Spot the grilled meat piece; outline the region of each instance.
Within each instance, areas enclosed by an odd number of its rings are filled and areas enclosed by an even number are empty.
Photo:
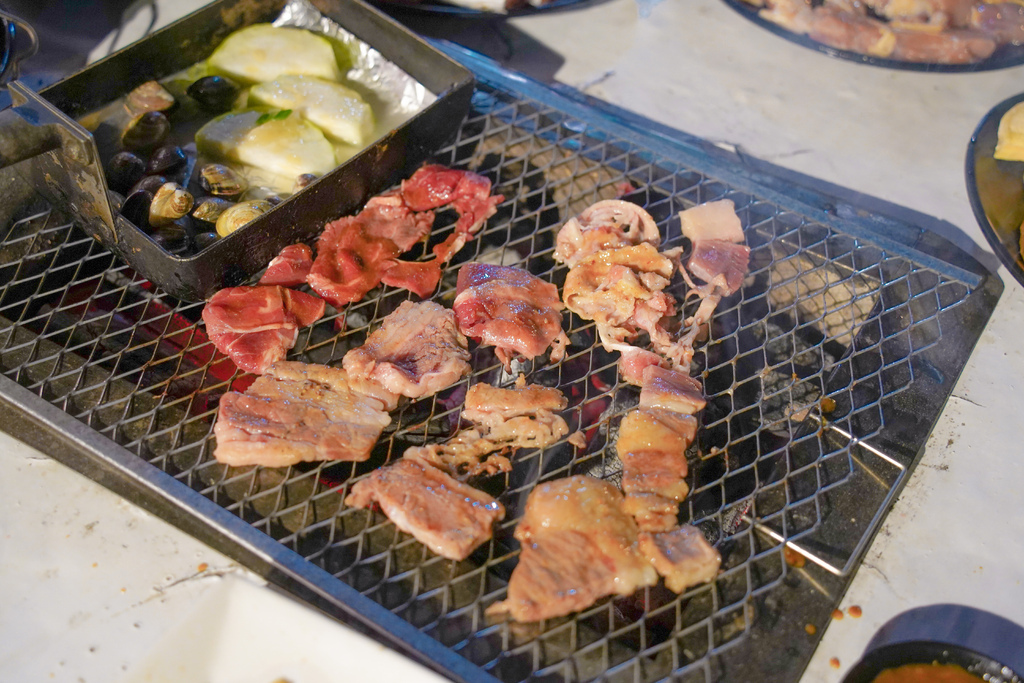
[[[661,408],[688,415],[694,415],[704,408],[706,404],[700,383],[689,375],[679,370],[671,370],[656,366],[648,366],[644,371],[639,403],[640,407]]]
[[[662,532],[671,530],[677,526],[679,503],[672,499],[655,493],[628,493],[625,497],[623,510],[635,519],[640,530],[646,532]]]
[[[470,369],[466,338],[457,330],[454,312],[430,301],[415,303],[406,301],[385,318],[381,326],[370,335],[362,346],[348,352],[343,359],[343,366],[353,378],[373,380],[392,392],[413,398],[431,395],[469,374]]]
[[[677,593],[681,593],[689,587],[712,580],[717,575],[721,562],[721,555],[707,541],[699,529],[690,525],[683,525],[678,528],[665,533],[639,533],[639,549],[655,568],[665,579],[666,587]]]
[[[294,287],[304,283],[312,266],[312,251],[309,246],[300,243],[286,246],[281,251],[269,264],[264,274],[258,283],[262,285],[277,285],[287,287]]]
[[[679,213],[682,235],[694,242],[706,240],[717,240],[738,243],[744,242],[744,235],[741,222],[735,211],[735,204],[730,200],[720,200],[697,205]]]
[[[566,307],[586,319],[595,321],[603,347],[610,351],[634,348],[628,342],[636,337],[641,330],[647,332],[656,351],[681,365],[684,358],[681,349],[677,349],[668,332],[662,325],[662,319],[675,313],[675,300],[663,290],[668,285],[674,269],[672,261],[659,253],[651,244],[644,242],[637,245],[599,251],[582,259],[567,275],[563,291],[563,296]]]
[[[233,466],[256,465],[283,467],[302,462],[325,460],[363,461],[367,459],[383,428],[391,422],[385,410],[392,404],[394,397],[380,389],[364,385],[373,395],[361,393],[354,388],[344,370],[325,366],[282,361],[272,365],[243,393],[231,392],[222,396],[214,429],[217,441],[214,456],[218,461]]]
[[[566,615],[585,608],[607,595],[629,595],[639,588],[652,585],[658,581],[656,571],[638,552],[638,532],[634,520],[623,511],[623,498],[613,484],[586,476],[575,476],[540,484],[529,494],[524,515],[515,532],[515,537],[523,545],[519,561],[509,581],[507,599],[492,605],[486,610],[489,615],[507,614],[517,621],[528,622]]]
[[[504,453],[521,448],[544,448],[556,442],[568,433],[567,423],[554,412],[565,408],[568,402],[559,390],[535,385],[525,386],[525,381],[521,375],[515,389],[503,389],[484,384],[476,384],[468,390],[462,417],[475,424],[474,428],[463,430],[450,440],[442,444],[433,444],[407,449],[404,456],[426,462],[462,479],[484,473],[491,474],[512,469],[509,460]]]
[[[561,301],[556,287],[520,268],[479,263],[467,263],[460,268],[457,281],[457,296],[453,305],[460,331],[468,337],[495,347],[496,356],[507,368],[516,353],[530,359],[543,353],[550,345],[555,344],[550,357],[553,363],[561,360],[569,340],[561,328]]]
[[[654,219],[642,208],[632,203],[617,199],[599,201],[568,221],[561,227],[557,236],[554,257],[555,261],[573,267],[586,257],[599,251],[634,245],[644,242],[657,246],[660,242],[661,236]]]
[[[656,493],[677,501],[683,500],[690,490],[685,481],[688,469],[685,451],[695,438],[698,425],[695,418],[659,408],[640,408],[627,413],[621,421],[616,449],[623,466],[622,488],[625,493]]]
[[[476,548],[491,537],[493,523],[504,518],[505,508],[492,497],[454,479],[436,468],[404,458],[391,465],[378,469],[355,484],[344,503],[352,507],[367,507],[376,502],[384,513],[399,529],[408,533],[439,555],[452,560],[464,560]]]
[[[325,309],[323,301],[310,295],[276,286],[245,286],[221,289],[207,302],[202,313],[208,336],[217,349],[229,356],[240,369],[257,374],[263,373],[269,365],[284,358],[288,350],[294,346],[299,329],[312,324],[322,316]]]

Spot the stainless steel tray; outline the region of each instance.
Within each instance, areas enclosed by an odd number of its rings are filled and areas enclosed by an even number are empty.
[[[8,431],[224,552],[310,604],[361,628],[456,680],[791,681],[798,679],[875,531],[914,465],[1003,288],[1002,281],[925,227],[929,219],[857,199],[809,188],[800,179],[568,90],[543,86],[447,45],[478,77],[470,112],[453,144],[434,153],[433,160],[485,173],[508,200],[447,270],[436,299],[451,304],[458,264],[476,258],[520,265],[560,285],[566,272],[551,260],[554,234],[561,222],[593,202],[635,187],[626,197],[643,205],[657,218],[670,246],[681,242],[676,212],[695,203],[727,197],[735,202],[752,249],[751,274],[742,290],[719,306],[709,338],[694,357],[709,398],[694,456],[684,516],[704,530],[723,554],[723,569],[716,581],[677,596],[658,586],[628,598],[604,600],[576,615],[529,626],[487,621],[484,608],[502,598],[519,550],[512,536],[526,496],[537,482],[580,472],[615,477],[614,432],[623,413],[637,402],[637,391],[618,381],[614,356],[595,347],[592,324],[569,317],[570,351],[562,363],[523,365],[531,380],[560,387],[570,399],[566,420],[589,433],[590,446],[578,455],[566,444],[518,455],[511,472],[480,483],[509,509],[493,540],[461,563],[436,557],[377,513],[345,508],[341,502],[353,482],[417,442],[451,433],[465,385],[509,381],[489,349],[473,351],[473,377],[453,389],[402,407],[368,463],[325,463],[281,469],[227,468],[212,460],[212,425],[219,395],[250,380],[214,351],[198,321],[202,305],[179,303],[153,288],[14,178],[0,178],[8,218],[0,253],[0,416]],[[291,358],[335,363],[408,294],[387,288],[302,332]]]

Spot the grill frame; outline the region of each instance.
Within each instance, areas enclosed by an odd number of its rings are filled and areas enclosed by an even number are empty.
[[[915,351],[919,367],[907,366],[914,381],[905,389],[883,397],[884,430],[871,423],[872,415],[854,415],[832,424],[789,434],[789,444],[811,442],[808,432],[828,431],[834,451],[807,455],[810,464],[821,464],[828,456],[849,452],[848,474],[827,498],[833,512],[854,511],[872,486],[870,473],[889,461],[892,481],[856,534],[857,543],[835,556],[822,552],[820,544],[842,538],[848,527],[831,528],[821,514],[816,510],[816,536],[799,527],[788,546],[811,562],[752,592],[751,568],[783,557],[777,541],[793,537],[784,515],[752,515],[732,503],[716,510],[722,526],[751,545],[748,559],[725,569],[747,586],[735,609],[712,607],[712,617],[699,622],[707,628],[723,628],[730,617],[746,635],[766,618],[772,620],[772,641],[793,644],[792,653],[781,653],[742,635],[671,673],[676,680],[796,680],[818,640],[804,632],[805,624],[817,624],[820,632],[888,508],[922,454],[927,437],[1001,293],[1002,282],[963,253],[921,227],[874,212],[858,215],[859,205],[797,184],[778,169],[754,168],[715,146],[565,89],[542,86],[448,45],[444,48],[471,69],[483,85],[523,101],[534,101],[560,113],[567,130],[624,142],[657,159],[667,159],[730,188],[826,227],[831,233],[885,254],[890,262],[908,262],[916,270],[959,283],[968,293],[947,311],[959,324],[944,326],[931,348]],[[297,597],[367,631],[405,653],[460,681],[495,680],[490,674],[232,512],[98,432],[6,375],[0,378],[0,412],[11,433],[241,562]],[[610,645],[601,656],[600,672],[574,671],[579,679],[644,680],[640,655],[621,661]],[[866,359],[886,353],[907,357],[907,348],[881,349],[881,342],[901,339],[881,331],[877,344],[868,339],[846,362],[853,373],[860,353]],[[740,467],[755,473],[756,494],[789,488],[789,479],[773,480],[772,466],[761,483],[757,462]],[[686,603],[720,599],[730,591],[725,579],[714,598],[709,589],[696,589]],[[908,303],[914,299],[908,278],[898,273],[884,280],[890,290],[906,286]],[[667,639],[675,662],[688,634],[674,633]],[[645,613],[639,642],[658,629]],[[731,419],[729,414],[705,419],[705,431]],[[740,316],[741,306],[723,306],[724,319]],[[791,465],[784,469],[796,477],[810,469]],[[867,319],[881,325],[883,316],[867,312]],[[690,515],[700,523],[701,516],[690,502]],[[834,383],[852,382],[833,371]],[[407,549],[418,545],[405,539],[398,544]],[[512,515],[501,527],[510,535]],[[573,332],[588,327],[573,320]],[[95,258],[95,247],[87,246],[88,258]],[[851,435],[873,433],[869,441]],[[691,501],[703,491],[695,486]],[[617,623],[609,629],[632,627]],[[797,244],[797,254],[809,245]],[[329,355],[340,360],[333,346]],[[803,422],[816,416],[812,409]]]

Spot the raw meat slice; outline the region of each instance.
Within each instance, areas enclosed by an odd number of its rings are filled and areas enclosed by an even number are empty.
[[[277,285],[287,287],[294,287],[304,283],[312,266],[312,251],[309,246],[301,243],[287,246],[282,249],[278,256],[271,260],[264,274],[259,281],[259,285]]]
[[[740,243],[744,242],[744,235],[741,222],[735,211],[735,204],[730,200],[719,200],[694,206],[679,213],[682,235],[694,242],[710,239]]]
[[[677,593],[681,593],[689,587],[712,580],[717,575],[721,562],[721,555],[707,541],[699,529],[691,525],[683,525],[678,528],[664,533],[639,533],[639,546],[641,551],[665,579],[666,587]]]
[[[638,551],[638,531],[635,521],[623,511],[623,498],[613,484],[586,476],[574,476],[537,485],[529,495],[524,515],[515,532],[515,537],[523,546],[519,561],[509,581],[507,599],[492,605],[486,610],[489,615],[507,614],[517,621],[528,622],[565,615],[586,608],[602,597],[610,595],[629,595],[639,588],[657,583],[657,572]]]
[[[404,458],[391,465],[378,469],[355,484],[344,503],[352,507],[367,507],[376,502],[384,513],[399,529],[408,533],[439,555],[452,560],[464,560],[476,548],[491,537],[493,523],[504,518],[505,508],[491,496],[458,481],[435,468]]]
[[[465,264],[460,268],[457,281],[457,295],[453,305],[460,331],[468,337],[480,340],[481,344],[494,346],[496,355],[507,368],[516,353],[530,359],[543,353],[550,345],[555,344],[550,357],[553,363],[561,360],[569,340],[561,328],[562,306],[556,287],[520,268],[508,266],[498,266],[474,262]]]
[[[244,393],[228,392],[221,399],[214,430],[217,441],[214,456],[218,461],[233,466],[256,465],[283,467],[302,462],[325,460],[365,461],[381,432],[391,421],[385,410],[390,400],[378,390],[374,396],[357,392],[350,383],[344,370],[318,365],[282,361],[272,365]]]
[[[257,374],[262,373],[268,365],[283,358],[296,341],[298,329],[310,325],[324,314],[324,301],[310,295],[276,286],[243,287],[221,289],[207,302],[202,314],[209,338],[219,350],[229,356],[240,369]]]
[[[348,352],[343,359],[343,365],[352,377],[373,380],[392,392],[413,398],[431,395],[468,375],[470,370],[467,340],[456,328],[455,316],[452,311],[430,301],[415,303],[406,301],[386,317],[379,328],[370,334],[363,345]]]

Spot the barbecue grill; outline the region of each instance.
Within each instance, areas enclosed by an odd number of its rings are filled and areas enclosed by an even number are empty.
[[[559,224],[591,203],[623,194],[651,211],[669,247],[683,245],[676,213],[697,203],[726,198],[734,201],[752,251],[750,272],[741,291],[721,303],[693,362],[709,400],[691,456],[690,493],[682,517],[698,526],[723,554],[720,577],[677,596],[658,585],[626,598],[606,599],[575,615],[529,625],[489,620],[484,609],[502,598],[519,550],[512,533],[536,482],[582,473],[614,479],[620,471],[614,448],[617,425],[639,393],[617,379],[616,359],[596,346],[594,325],[567,314],[568,352],[562,363],[528,362],[505,372],[490,349],[473,348],[473,376],[436,396],[406,403],[366,463],[319,463],[280,469],[226,467],[214,462],[212,426],[219,397],[252,381],[214,350],[198,322],[202,306],[173,300],[136,274],[14,175],[3,176],[8,217],[0,262],[0,401],[4,422],[12,433],[205,541],[299,597],[459,681],[629,681],[796,680],[802,671],[822,631],[879,524],[922,453],[924,443],[1003,289],[1000,280],[950,244],[919,226],[812,190],[766,168],[752,169],[726,151],[569,91],[544,87],[450,46],[446,48],[478,78],[469,112],[452,144],[435,151],[430,160],[486,174],[507,200],[447,269],[435,300],[451,305],[458,265],[473,260],[521,266],[561,286],[566,271],[550,258]],[[508,508],[492,539],[462,563],[436,557],[377,512],[347,508],[341,503],[355,481],[414,445],[453,434],[465,389],[474,382],[510,384],[521,370],[531,381],[560,388],[570,401],[564,416],[588,441],[579,452],[565,443],[516,455],[511,472],[476,482]],[[335,364],[409,294],[387,287],[301,331],[291,359]],[[431,245],[449,235],[455,218],[441,214]]]

